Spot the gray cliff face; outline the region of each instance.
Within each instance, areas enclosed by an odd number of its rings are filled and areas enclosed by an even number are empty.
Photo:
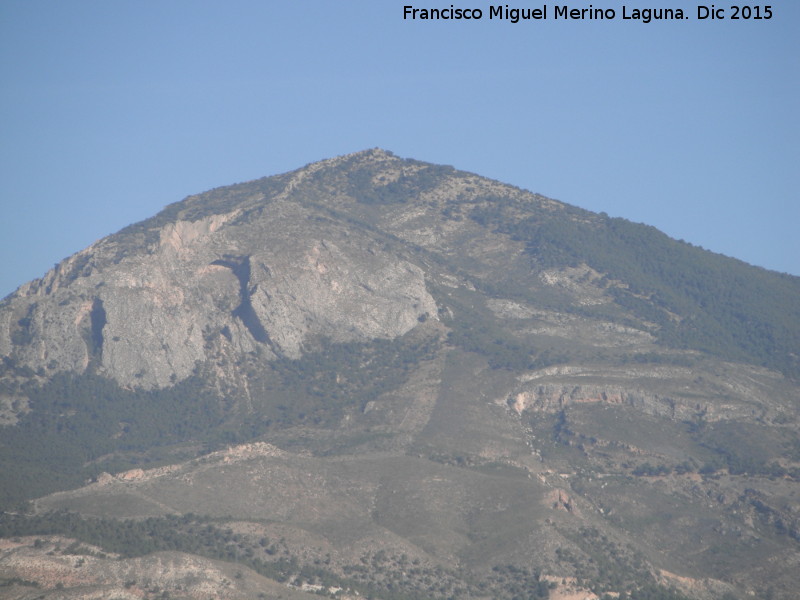
[[[337,223],[313,222],[314,213],[292,201],[291,191],[279,199],[258,198],[247,214],[242,208],[193,220],[177,219],[158,228],[155,242],[118,260],[114,254],[125,233],[109,237],[60,264],[41,279],[22,287],[5,302],[0,333],[0,353],[34,369],[45,365],[47,372],[66,371],[84,372],[92,363],[100,373],[126,386],[165,387],[184,379],[206,360],[210,345],[216,342],[236,354],[262,352],[266,357],[278,355],[297,358],[308,336],[324,336],[340,341],[398,337],[414,327],[424,315],[436,316],[436,304],[427,290],[422,268],[383,250],[380,244],[364,235],[354,235]]]

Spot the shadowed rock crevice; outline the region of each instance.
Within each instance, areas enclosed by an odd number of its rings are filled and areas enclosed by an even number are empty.
[[[13,343],[22,346],[30,344],[34,340],[33,317],[37,305],[33,303],[28,306],[26,314],[15,322],[10,328],[10,338]]]
[[[238,279],[240,286],[240,304],[232,311],[232,315],[240,320],[256,341],[266,344],[272,344],[268,334],[251,305],[250,297],[256,288],[249,286],[251,271],[250,256],[242,257],[228,257],[214,261],[212,264],[229,268]]]
[[[90,328],[91,353],[96,356],[101,356],[104,340],[103,333],[103,329],[107,322],[107,316],[101,299],[97,298],[93,302],[90,317]]]

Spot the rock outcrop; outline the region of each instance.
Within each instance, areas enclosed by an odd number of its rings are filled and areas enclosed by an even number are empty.
[[[212,348],[222,346],[237,355],[250,353],[297,358],[309,336],[323,336],[339,341],[400,337],[423,318],[437,315],[437,305],[427,290],[423,268],[386,250],[366,232],[349,231],[344,225],[322,220],[296,200],[262,196],[250,199],[232,211],[189,219],[178,218],[159,227],[143,224],[149,244],[136,246],[140,232],[125,230],[101,241],[56,266],[41,279],[27,284],[6,299],[0,313],[0,353],[21,367],[82,373],[90,367],[125,386],[164,388],[184,379],[207,360]],[[302,171],[285,185],[285,196],[305,175]]]

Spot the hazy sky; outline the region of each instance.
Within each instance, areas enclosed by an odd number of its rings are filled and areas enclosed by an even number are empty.
[[[341,0],[246,1],[0,0],[0,298],[85,246],[188,195],[215,187],[291,170],[317,160],[377,146],[403,157],[453,165],[592,210],[651,224],[674,237],[772,269],[800,275],[800,4],[795,0],[772,0],[771,20],[696,20],[698,2],[629,0],[628,7],[682,7],[690,19],[644,23],[622,19],[622,1],[595,0],[592,7],[616,10],[616,20],[554,21],[551,3],[547,20],[513,23],[488,18],[490,1],[452,2],[455,8],[481,8],[481,21],[404,21],[403,6],[450,8],[451,1]],[[519,0],[510,8],[542,7],[542,3]],[[730,4],[713,3],[731,16]]]

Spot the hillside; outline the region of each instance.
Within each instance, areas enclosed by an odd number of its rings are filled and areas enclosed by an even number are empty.
[[[308,165],[293,172],[196,194],[89,246],[0,303],[0,501],[7,511],[0,522],[0,590],[55,590],[53,557],[81,555],[99,570],[116,560],[139,580],[153,581],[154,553],[171,552],[171,561],[220,561],[207,572],[241,566],[240,582],[219,576],[202,589],[262,587],[265,598],[311,591],[382,598],[568,598],[570,594],[636,598],[791,598],[800,583],[794,566],[800,557],[800,383],[800,278],[774,273],[669,238],[652,227],[593,213],[480,176],[371,150]],[[176,576],[140,589],[144,597],[203,597]],[[57,582],[80,598],[120,581],[94,576]],[[42,573],[23,571],[14,555],[35,555]],[[54,548],[56,536],[77,541],[70,552]]]

